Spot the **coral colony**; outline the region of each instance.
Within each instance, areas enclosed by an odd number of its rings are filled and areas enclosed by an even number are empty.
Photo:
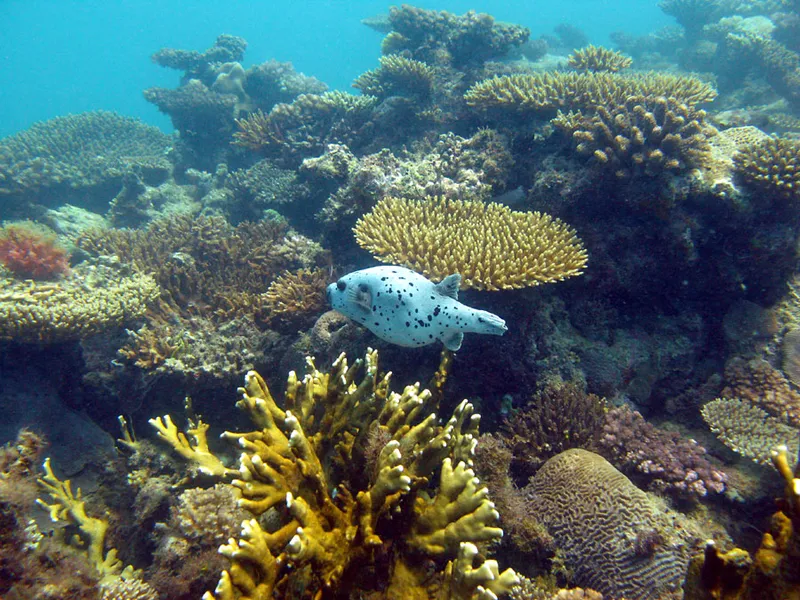
[[[152,56],[154,63],[181,73],[177,88],[147,88],[143,96],[173,121],[174,137],[122,115],[101,111],[58,117],[0,141],[0,401],[13,405],[0,429],[6,444],[0,451],[0,596],[10,598],[269,600],[273,599],[592,600],[781,600],[800,597],[800,278],[797,251],[800,234],[800,65],[797,6],[788,1],[736,4],[715,0],[663,0],[659,6],[680,25],[642,37],[613,33],[614,49],[594,45],[570,23],[532,40],[530,29],[471,11],[462,15],[401,5],[364,23],[385,34],[372,69],[356,78],[350,94],[274,60],[244,68],[245,39],[223,34],[205,51],[163,48]]]

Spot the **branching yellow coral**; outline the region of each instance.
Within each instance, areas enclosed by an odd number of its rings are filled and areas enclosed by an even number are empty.
[[[80,488],[73,494],[70,480],[60,481],[53,472],[49,457],[44,461],[43,468],[46,474],[37,481],[51,498],[53,502],[49,504],[38,498],[37,503],[48,511],[53,522],[64,522],[76,525],[88,540],[87,554],[90,561],[98,571],[101,585],[110,584],[120,578],[136,578],[140,574],[130,566],[123,568],[123,563],[117,556],[117,551],[113,548],[105,553],[105,537],[108,527],[108,521],[87,515]]]
[[[211,452],[208,446],[206,432],[210,426],[198,419],[196,423],[190,420],[187,432],[188,436],[179,430],[169,415],[149,420],[150,424],[156,429],[160,438],[172,446],[176,452],[191,463],[202,474],[220,477],[237,473],[235,469],[228,469],[217,456]]]
[[[498,515],[470,466],[475,445],[479,419],[468,402],[462,402],[444,425],[435,417],[433,395],[416,384],[406,387],[402,393],[389,392],[389,374],[379,377],[376,351],[369,350],[364,360],[350,364],[342,354],[327,373],[320,372],[309,357],[305,377],[290,373],[282,406],[278,405],[261,376],[249,371],[237,405],[249,415],[257,430],[223,435],[241,448],[238,476],[231,482],[240,491],[239,505],[255,517],[269,513],[271,526],[256,518],[243,521],[241,535],[219,548],[231,561],[231,567],[223,573],[213,594],[206,593],[205,600],[265,599],[297,593],[303,598],[320,598],[330,593],[347,595],[359,591],[363,581],[356,575],[365,568],[379,568],[383,560],[389,586],[412,594],[409,584],[427,590],[415,558],[421,555],[457,560],[462,542],[481,543],[499,538]],[[493,560],[473,568],[472,556],[457,570],[438,580],[445,598],[467,598],[481,586],[496,593],[504,592],[515,578],[513,570],[501,574]],[[372,469],[365,470],[368,432],[377,430],[386,442],[373,448]],[[441,381],[450,362],[446,354],[436,378]]]
[[[604,47],[600,46],[589,45],[589,46],[576,50],[569,57],[568,62],[569,66],[579,71],[602,72],[616,72],[630,67],[632,63],[632,59],[617,51],[610,50]]]
[[[711,86],[694,77],[688,76],[678,76],[652,72],[632,75],[605,73],[544,72],[535,74],[499,76],[476,83],[465,94],[465,100],[469,106],[479,109],[490,109],[495,108],[514,111],[579,110],[613,103],[619,105],[632,95],[647,95],[671,97],[690,106],[712,101],[718,95]]]
[[[158,298],[160,290],[153,278],[142,274],[123,276],[115,270],[101,267],[78,266],[70,276],[57,283],[40,283],[0,278],[0,340],[11,340],[30,343],[48,343],[79,339],[119,326],[143,316],[149,303]]]
[[[796,201],[800,199],[800,141],[783,138],[770,137],[744,145],[734,157],[735,168],[748,187],[763,195],[776,197],[785,200],[792,200]]]
[[[462,274],[462,287],[491,290],[513,289],[559,281],[581,274],[588,260],[588,254],[572,228],[559,220],[538,212],[518,212],[498,203],[486,203],[434,198],[421,202],[399,198],[386,198],[360,219],[354,228],[357,242],[383,262],[405,265],[439,281],[454,272]]]

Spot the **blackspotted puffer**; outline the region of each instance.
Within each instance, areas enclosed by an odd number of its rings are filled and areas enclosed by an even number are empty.
[[[461,277],[458,273],[450,275],[438,284],[407,268],[398,266],[379,266],[353,272],[342,277],[327,287],[327,297],[332,308],[360,323],[382,339],[394,344],[407,347],[418,347],[427,345],[439,340],[450,350],[455,351],[461,347],[464,333],[475,333],[501,335],[508,330],[504,320],[489,312],[472,308],[461,303],[457,300]]]

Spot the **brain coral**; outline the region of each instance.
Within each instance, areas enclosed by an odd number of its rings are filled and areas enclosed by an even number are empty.
[[[390,197],[382,200],[356,223],[354,230],[358,243],[383,262],[405,265],[437,280],[456,272],[462,274],[462,287],[490,290],[514,289],[558,281],[581,274],[588,260],[588,254],[572,228],[559,220],[538,212],[519,212],[497,203],[455,200],[437,197],[422,201]]]
[[[590,587],[613,598],[635,598],[639,600],[661,600],[681,597],[680,590],[688,562],[692,536],[679,521],[679,516],[659,508],[650,496],[637,488],[621,473],[599,455],[580,449],[570,449],[548,460],[531,480],[532,511],[553,536],[570,577],[570,584]]]

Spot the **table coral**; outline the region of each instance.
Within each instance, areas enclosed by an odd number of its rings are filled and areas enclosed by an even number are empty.
[[[342,354],[328,373],[320,372],[309,357],[307,374],[301,379],[290,372],[283,404],[279,406],[263,380],[255,371],[247,374],[238,404],[249,416],[258,429],[243,433],[226,432],[223,437],[237,444],[241,450],[239,469],[232,483],[240,491],[239,505],[255,518],[243,520],[241,533],[219,549],[233,563],[222,575],[214,594],[208,593],[205,598],[268,598],[303,585],[303,597],[318,598],[357,589],[367,583],[356,575],[368,565],[382,570],[386,558],[394,565],[385,576],[396,593],[409,594],[424,583],[411,556],[418,554],[455,561],[440,585],[447,586],[446,581],[474,581],[496,594],[508,590],[518,580],[512,570],[500,573],[495,561],[475,565],[466,559],[463,543],[475,544],[496,539],[503,533],[497,526],[498,515],[471,467],[479,418],[465,400],[443,425],[431,411],[434,395],[416,384],[399,393],[389,392],[389,374],[379,376],[376,351],[369,351],[364,360],[350,365]],[[376,451],[374,469],[364,470],[367,432],[382,430],[383,447]],[[267,528],[258,517],[269,513],[280,520]],[[452,591],[448,597],[470,599],[471,593]],[[442,370],[450,363],[445,355]],[[356,379],[363,366],[363,377]]]
[[[144,316],[147,307],[158,298],[160,290],[153,278],[147,275],[124,275],[119,269],[101,265],[82,264],[75,268],[70,276],[57,283],[40,283],[0,278],[0,340],[11,340],[28,343],[50,343],[79,339],[127,324]]]
[[[156,128],[131,118],[104,111],[95,111],[56,118],[35,124],[28,129],[0,141],[0,197],[26,192],[33,193],[50,188],[68,191],[106,185],[113,187],[121,181],[123,173],[136,169],[169,168],[165,155],[171,144],[171,138]]]
[[[726,386],[721,393],[722,397],[742,399],[749,402],[793,427],[800,427],[800,392],[794,389],[781,373],[762,360],[754,360],[748,361],[739,357],[735,357],[726,363],[724,375]]]
[[[563,222],[538,212],[516,212],[501,204],[463,201],[437,197],[422,201],[399,198],[386,198],[360,219],[354,228],[357,242],[383,262],[407,266],[438,281],[452,273],[461,273],[462,287],[492,290],[520,288],[558,281],[581,274],[588,260],[587,252],[573,230]]]
[[[732,398],[719,398],[704,405],[700,412],[710,428],[724,444],[739,454],[760,464],[770,464],[772,460],[772,451],[781,446],[789,447],[792,455],[797,455],[799,444],[800,430],[789,426],[781,420],[771,415],[748,400]]]
[[[532,74],[498,76],[478,82],[465,93],[464,97],[468,105],[479,110],[496,109],[518,112],[533,112],[562,110],[579,110],[612,104],[621,106],[629,96],[659,96],[670,97],[691,107],[713,100],[717,94],[712,86],[692,76],[680,76],[651,72],[628,75],[612,73],[545,72]]]

